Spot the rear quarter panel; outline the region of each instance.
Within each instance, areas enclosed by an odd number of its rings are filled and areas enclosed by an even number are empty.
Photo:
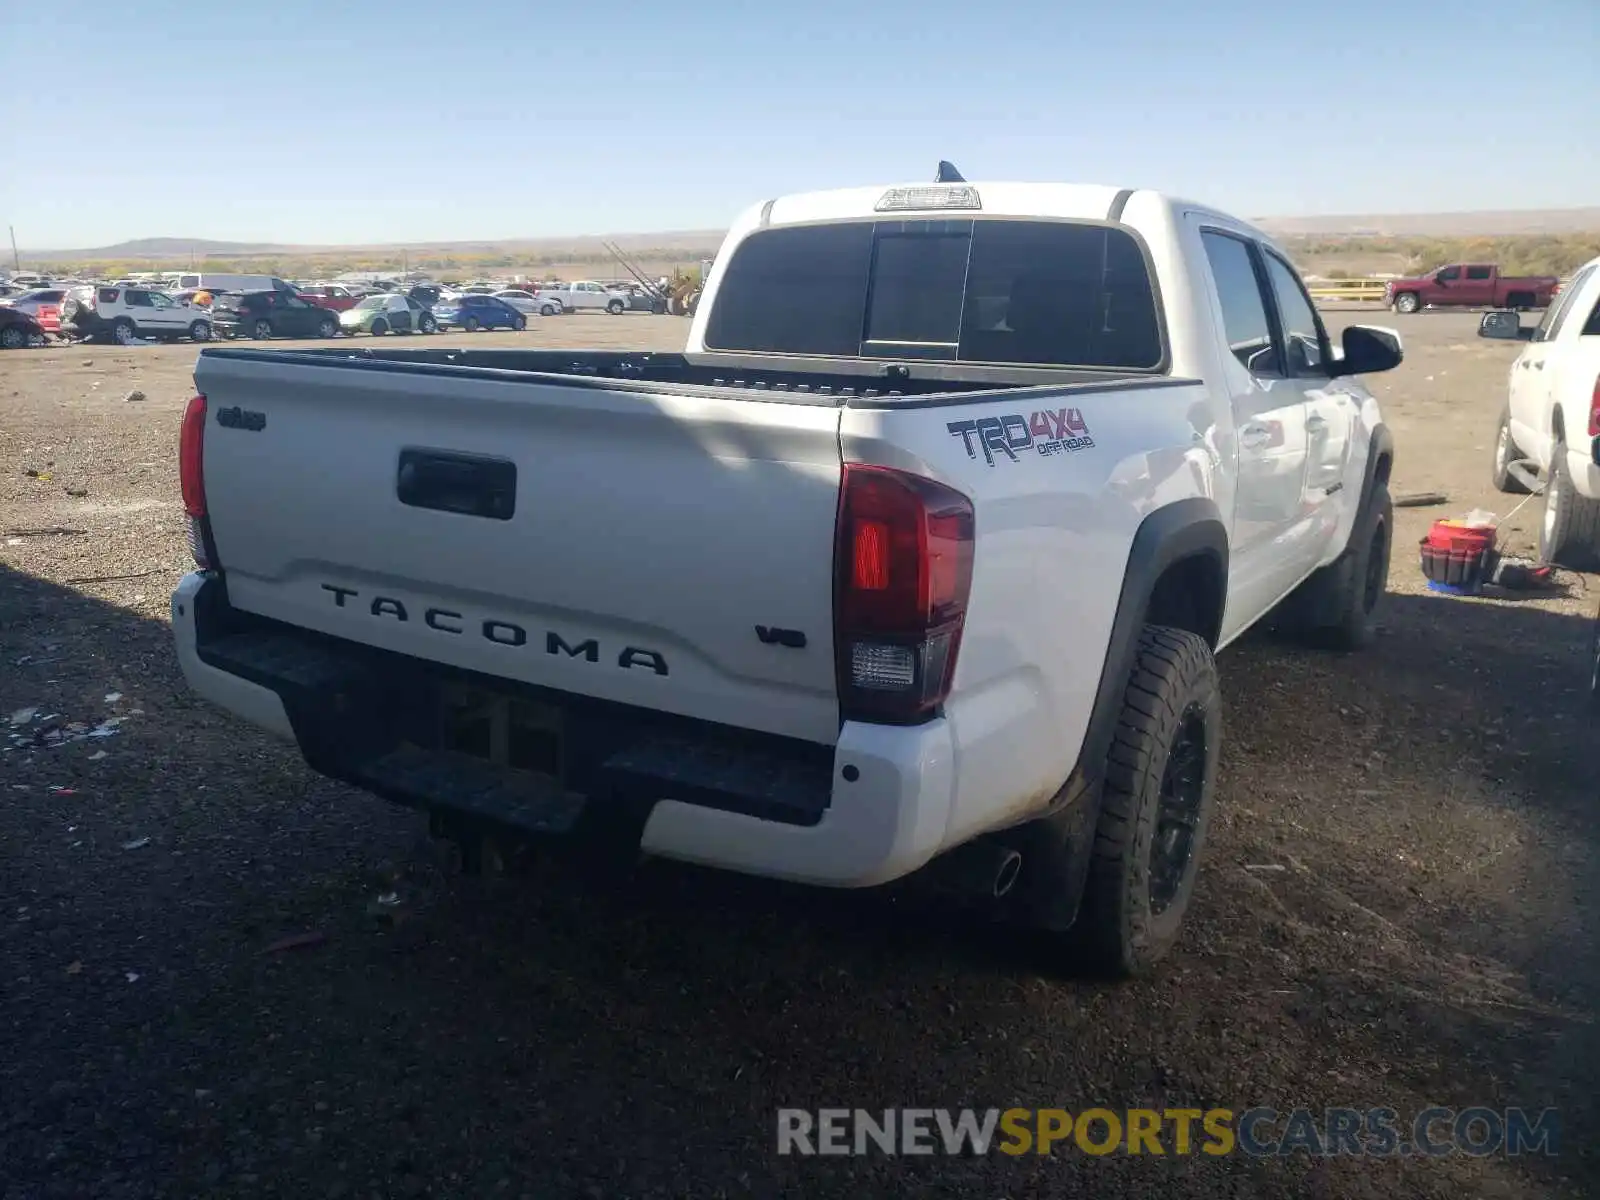
[[[1171,500],[1214,493],[1214,458],[1207,445],[1212,413],[1203,386],[1157,379],[1150,384],[1075,394],[1063,389],[1032,389],[944,406],[845,410],[841,427],[842,460],[889,465],[934,478],[974,499],[976,532],[973,588],[951,697],[945,708],[955,744],[956,794],[943,844],[1015,823],[1048,804],[1073,769],[1092,712],[1133,536],[1144,515]]]

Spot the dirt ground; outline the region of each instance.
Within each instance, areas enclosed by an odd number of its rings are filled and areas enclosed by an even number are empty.
[[[294,752],[188,695],[169,646],[168,594],[188,565],[175,472],[178,417],[189,393],[194,347],[60,347],[0,355],[0,907],[0,1197],[839,1197],[888,1196],[1575,1197],[1600,1195],[1597,1120],[1600,860],[1585,656],[1598,594],[1508,602],[1446,598],[1423,589],[1414,546],[1435,517],[1513,504],[1487,487],[1491,437],[1514,347],[1474,338],[1475,315],[1382,316],[1407,338],[1407,364],[1374,382],[1397,438],[1396,493],[1443,490],[1448,506],[1400,510],[1391,583],[1376,647],[1354,658],[1311,653],[1256,634],[1221,656],[1228,728],[1218,817],[1183,946],[1155,979],[1114,987],[1043,974],[1022,948],[986,930],[864,894],[816,893],[655,863],[624,879],[595,879],[557,860],[542,878],[484,882],[450,873],[419,816],[310,775]],[[1251,1107],[1293,1107],[1559,1109],[1558,1155],[1376,1159],[1121,1156],[803,1159],[775,1155],[777,1107]],[[470,344],[678,346],[686,327],[678,318],[583,316],[537,322],[527,334],[476,335]],[[29,731],[67,721],[89,736],[38,747]],[[1538,500],[1509,523],[1512,547],[1531,547]],[[369,906],[392,889],[402,901],[379,922]],[[279,939],[305,933],[317,944],[273,951]]]

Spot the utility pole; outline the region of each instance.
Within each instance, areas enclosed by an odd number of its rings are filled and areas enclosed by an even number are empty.
[[[15,271],[20,272],[20,259],[18,253],[14,230],[14,226],[8,226],[13,253],[14,267]]]

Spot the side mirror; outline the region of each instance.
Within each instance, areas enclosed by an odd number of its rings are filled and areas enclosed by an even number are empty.
[[[1400,335],[1394,330],[1381,326],[1353,325],[1344,330],[1341,341],[1342,355],[1330,365],[1333,377],[1372,374],[1392,370],[1403,362],[1403,349]]]
[[[1478,337],[1504,340],[1520,340],[1523,335],[1519,313],[1509,310],[1494,310],[1484,313],[1481,318],[1478,333]]]

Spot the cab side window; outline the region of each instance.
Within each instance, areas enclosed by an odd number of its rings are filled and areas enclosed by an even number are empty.
[[[1222,310],[1226,338],[1230,349],[1241,364],[1255,376],[1278,377],[1281,373],[1261,285],[1249,245],[1242,238],[1207,230],[1201,236]]]
[[[1555,340],[1574,302],[1598,268],[1589,266],[1579,272],[1547,308],[1543,319],[1531,338],[1534,343]]]
[[[1298,277],[1290,266],[1275,254],[1263,251],[1264,257],[1281,321],[1289,376],[1298,378],[1326,376],[1325,333],[1315,310]]]
[[[1442,283],[1447,283],[1456,281],[1460,276],[1460,267],[1453,266],[1444,269],[1439,272],[1437,276],[1437,280]]]

